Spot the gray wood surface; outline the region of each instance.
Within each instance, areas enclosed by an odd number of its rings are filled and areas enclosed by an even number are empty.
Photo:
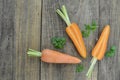
[[[40,36],[41,32],[40,34],[41,28],[41,1],[39,0],[16,0],[15,3],[15,30],[16,34],[15,38],[16,42],[15,41],[16,50],[15,48],[16,53],[15,58],[16,56],[16,60],[14,64],[15,66],[15,80],[40,80],[40,59],[38,58],[32,58],[28,56],[27,56],[26,52],[28,48],[37,49],[35,50],[40,50]]]
[[[120,1],[118,0],[0,0],[0,80],[120,80],[120,26]],[[62,5],[66,5],[71,22],[75,22],[79,25],[80,29],[84,29],[84,24],[89,24],[94,20],[96,21],[98,25],[98,29],[87,38],[84,38],[85,44],[87,48],[87,55],[88,53],[87,59],[84,59],[80,57],[72,42],[68,36],[65,31],[66,25],[61,18],[57,15],[55,11],[56,9],[61,7]],[[89,67],[89,65],[91,58],[91,51],[95,44],[97,40],[98,39],[102,29],[106,24],[110,24],[111,28],[111,32],[109,41],[108,48],[109,49],[111,45],[116,45],[117,47],[116,55],[114,57],[110,58],[105,58],[101,61],[97,62],[91,78],[87,79],[85,75]],[[82,64],[85,66],[85,70],[83,72],[79,73],[76,72],[76,66],[78,65],[66,64],[50,64],[42,62],[41,62],[39,58],[33,58],[26,56],[26,52],[28,48],[31,48],[39,51],[47,48],[59,51],[79,58],[82,60]],[[66,38],[67,42],[64,48],[59,50],[60,49],[55,49],[51,44],[51,38],[55,36],[61,36]]]
[[[117,51],[115,56],[110,58],[105,58],[101,61],[99,63],[99,70],[97,71],[99,71],[98,75],[99,73],[98,80],[100,80],[102,77],[102,80],[120,80],[120,58],[119,60],[120,56],[120,1],[118,0],[100,0],[100,25],[99,32],[101,32],[101,30],[106,24],[110,24],[111,28],[111,31],[109,40],[108,49],[109,49],[111,45],[116,45],[117,47]]]
[[[21,0],[0,0],[0,80],[36,80],[40,80],[40,75],[39,77],[40,71],[40,60],[36,58],[31,58],[26,55],[26,50],[29,48],[33,48],[39,50],[40,50],[40,40],[41,16],[41,1],[37,0],[25,0],[27,1]]]
[[[8,79],[12,80],[13,79],[15,74],[14,71],[14,64],[13,64],[15,59],[14,54],[15,56],[14,47],[15,49],[14,43],[15,39],[14,41],[15,34],[14,29],[15,29],[14,24],[14,1],[12,0],[6,1],[8,0],[2,1],[4,0],[0,0],[0,80],[10,80]]]
[[[88,80],[86,77],[85,75],[87,71],[89,66],[89,62],[91,58],[90,57],[90,52],[94,45],[96,40],[96,36],[98,36],[97,31],[88,38],[86,39],[85,40],[87,48],[87,50],[88,58],[85,60],[80,57],[74,46],[72,42],[66,33],[65,30],[66,26],[64,21],[56,14],[55,10],[58,8],[60,8],[63,4],[66,5],[68,11],[69,17],[70,15],[71,22],[76,22],[79,26],[80,24],[80,28],[83,29],[84,24],[88,24],[92,22],[92,20],[96,20],[98,23],[99,17],[99,5],[98,0],[83,0],[85,1],[81,0],[72,1],[66,0],[60,0],[57,2],[56,0],[48,1],[44,0],[43,2],[42,17],[42,49],[47,48],[54,49],[51,43],[50,39],[54,36],[63,36],[67,38],[67,42],[65,48],[63,50],[59,50],[61,51],[70,54],[74,56],[77,56],[83,60],[83,63],[81,63],[85,66],[85,70],[81,73],[76,73],[75,68],[76,70],[76,65],[65,65],[67,64],[62,65],[50,64],[42,63],[41,66],[41,79],[44,80],[66,80],[64,79],[73,80]],[[97,64],[96,66],[91,79],[88,79],[91,80],[97,80],[97,73],[98,69],[97,68]]]

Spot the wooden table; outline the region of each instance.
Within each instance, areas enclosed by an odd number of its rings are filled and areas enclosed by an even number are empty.
[[[120,0],[0,0],[0,80],[120,80]],[[32,48],[37,50],[41,50],[47,48],[57,50],[51,45],[51,41],[50,41],[53,36],[61,36],[66,37],[67,41],[67,42],[64,48],[58,51],[64,52],[74,56],[76,56],[82,60],[82,64],[85,66],[85,70],[83,72],[79,73],[75,72],[76,66],[77,65],[59,64],[50,64],[42,62],[41,62],[39,58],[32,58],[27,56],[26,52],[28,48]],[[75,22],[79,25],[81,29],[84,29],[84,24],[89,24],[94,20],[97,22],[98,26],[97,30],[93,33],[91,33],[90,37],[86,38],[84,38],[85,43],[87,47],[87,55],[88,53],[87,59],[84,59],[80,57],[73,44],[69,37],[67,35],[65,31],[66,25],[56,13],[55,10],[63,5],[63,4],[66,5],[71,22]],[[111,32],[108,47],[109,49],[111,45],[116,45],[117,47],[116,55],[113,57],[109,58],[105,58],[101,61],[97,62],[91,78],[87,79],[85,75],[88,69],[91,58],[91,51],[95,44],[97,40],[102,29],[106,24],[110,24],[111,28]]]

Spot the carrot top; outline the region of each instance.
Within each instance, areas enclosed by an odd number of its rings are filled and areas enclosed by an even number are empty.
[[[38,51],[32,49],[28,49],[28,53],[27,51],[28,56],[39,57],[43,56],[42,55],[42,53]]]
[[[71,23],[70,20],[71,19],[69,19],[67,11],[65,5],[64,5],[60,8],[62,9],[58,9],[55,11],[59,14],[57,15],[61,15],[59,16],[64,20],[68,27]]]

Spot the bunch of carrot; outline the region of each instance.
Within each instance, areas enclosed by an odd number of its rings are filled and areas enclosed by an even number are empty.
[[[66,31],[69,37],[70,37],[79,53],[83,58],[86,58],[87,54],[86,56],[86,50],[84,42],[82,36],[80,29],[76,23],[71,23],[67,13],[67,11],[65,7],[66,6],[62,6],[61,10],[59,9],[56,10],[56,11],[65,22],[67,25]],[[72,64],[70,63],[74,64],[82,62],[81,61],[81,60],[75,57],[65,54],[64,54],[60,52],[48,49],[41,50],[43,51],[41,52],[37,51],[30,49],[29,49],[27,53],[30,57],[31,56],[41,57],[41,60],[48,63],[67,63]],[[100,37],[96,45],[93,49],[92,51],[92,55],[93,57],[91,61],[91,65],[86,75],[86,76],[90,77],[91,74],[96,62],[98,61],[96,60],[101,60],[104,56],[107,46],[107,44],[110,32],[110,26],[108,25],[106,25],[102,32]]]

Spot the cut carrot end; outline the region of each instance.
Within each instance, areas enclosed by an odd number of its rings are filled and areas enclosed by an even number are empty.
[[[28,49],[27,53],[29,57],[30,56],[37,57],[41,57],[42,53],[38,51],[32,49]]]

